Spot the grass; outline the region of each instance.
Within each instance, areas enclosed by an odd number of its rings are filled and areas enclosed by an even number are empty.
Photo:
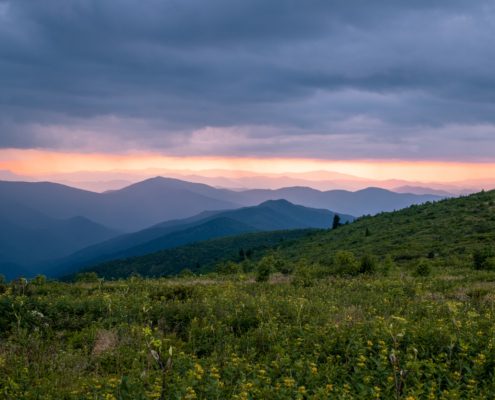
[[[300,286],[274,275],[268,283],[256,283],[252,277],[238,274],[225,278],[130,279],[115,282],[12,284],[0,298],[0,392],[4,399],[326,399],[423,399],[490,398],[495,391],[494,370],[495,272],[446,267],[438,269],[428,278],[417,277],[402,268],[393,269],[389,276],[330,277],[315,281],[311,286]]]

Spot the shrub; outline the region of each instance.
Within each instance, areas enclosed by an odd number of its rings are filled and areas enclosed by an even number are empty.
[[[421,259],[418,263],[415,269],[414,274],[415,276],[420,277],[426,277],[430,275],[431,273],[431,269],[430,265],[428,261],[424,259]]]
[[[32,281],[33,284],[39,286],[43,285],[44,284],[48,281],[47,280],[46,276],[42,275],[37,275]]]
[[[273,256],[264,256],[258,263],[256,270],[256,281],[259,282],[265,282],[269,280],[269,277],[272,271],[274,260]]]
[[[179,277],[184,278],[186,278],[194,276],[194,274],[189,268],[185,268],[179,273]]]
[[[368,274],[372,274],[376,273],[377,269],[377,262],[375,257],[371,255],[367,254],[363,256],[362,257],[360,261],[359,272],[361,273]]]
[[[98,282],[99,278],[96,272],[81,272],[76,275],[75,280],[76,282],[93,283]]]
[[[390,271],[396,267],[396,265],[393,259],[390,255],[387,255],[384,259],[380,264],[378,271],[385,276],[387,276],[390,272]]]
[[[229,275],[236,274],[242,272],[242,269],[240,265],[231,261],[227,261],[216,268],[216,271],[220,274],[225,275]]]
[[[337,251],[334,258],[334,269],[335,273],[343,275],[356,275],[359,271],[360,266],[355,257],[353,253],[348,251]]]
[[[495,252],[492,247],[487,247],[489,248],[477,249],[473,254],[473,265],[474,269],[479,270],[495,270]]]
[[[1,274],[0,275],[0,294],[1,294],[5,293],[7,289],[6,280],[5,276]]]
[[[292,281],[292,285],[299,287],[309,287],[313,285],[316,279],[315,272],[313,268],[312,268],[304,262],[300,262],[296,267],[294,273],[294,277]]]
[[[280,258],[275,258],[274,262],[274,266],[275,270],[283,274],[284,275],[288,275],[293,273],[295,269],[294,265],[290,262],[285,260],[281,260]]]

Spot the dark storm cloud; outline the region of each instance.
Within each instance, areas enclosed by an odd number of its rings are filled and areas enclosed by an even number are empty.
[[[0,147],[83,148],[116,151],[127,148],[158,148],[171,153],[210,154],[270,154],[324,157],[396,157],[459,158],[464,142],[475,135],[484,145],[469,152],[468,157],[486,158],[495,153],[495,8],[492,1],[405,1],[391,0],[375,1],[215,0],[207,2],[196,0],[0,0]]]

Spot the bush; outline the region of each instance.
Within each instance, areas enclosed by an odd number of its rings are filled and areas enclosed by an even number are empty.
[[[334,257],[334,270],[336,274],[347,275],[355,275],[359,272],[360,266],[355,257],[353,253],[348,251],[337,251]]]
[[[185,268],[179,273],[179,277],[184,278],[186,278],[194,276],[194,274],[189,268]]]
[[[368,274],[372,274],[376,273],[377,269],[377,262],[375,257],[371,255],[367,254],[361,258],[360,263],[359,272],[361,273]]]
[[[426,277],[430,275],[431,273],[431,267],[428,261],[423,259],[418,262],[418,263],[415,269],[414,274],[415,276],[420,277]]]
[[[76,275],[75,280],[76,282],[93,283],[98,282],[99,278],[96,272],[81,272]]]
[[[294,273],[294,277],[292,281],[292,285],[299,287],[309,287],[313,285],[316,279],[316,271],[305,262],[301,262],[296,266]]]
[[[474,269],[479,270],[495,270],[495,251],[490,247],[482,249],[477,249],[473,254],[473,265]]]
[[[231,261],[227,261],[216,268],[216,270],[219,274],[226,275],[231,275],[243,272],[241,266],[238,264]]]
[[[264,256],[259,262],[256,269],[256,281],[259,282],[265,282],[269,280],[269,277],[272,271],[274,260],[273,256]]]
[[[380,264],[378,270],[382,275],[387,276],[389,275],[390,271],[396,267],[396,265],[393,259],[390,255],[387,255],[384,259]]]
[[[0,294],[1,294],[5,293],[7,289],[6,280],[5,276],[1,274],[0,275]]]
[[[33,284],[39,286],[40,286],[46,283],[47,281],[47,279],[45,275],[37,275],[32,281]]]

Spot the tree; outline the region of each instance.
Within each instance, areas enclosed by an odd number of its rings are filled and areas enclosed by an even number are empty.
[[[341,224],[340,220],[341,220],[340,216],[338,214],[334,214],[332,226],[332,229],[335,229],[342,225]]]

